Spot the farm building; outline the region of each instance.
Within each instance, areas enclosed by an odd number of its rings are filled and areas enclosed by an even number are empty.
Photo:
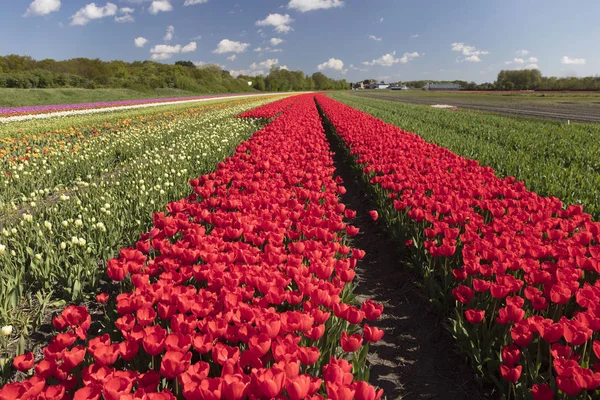
[[[388,84],[386,84],[382,82],[382,83],[376,85],[376,89],[387,89],[391,86]]]
[[[460,90],[461,88],[459,84],[449,83],[441,83],[443,84],[435,83],[427,83],[423,88],[423,90]]]
[[[394,85],[389,88],[392,90],[409,90],[409,88],[405,85]]]

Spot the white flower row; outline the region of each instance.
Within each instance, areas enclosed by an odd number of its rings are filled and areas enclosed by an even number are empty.
[[[174,101],[170,101],[131,105],[100,108],[81,109],[75,110],[53,112],[53,113],[32,114],[4,117],[0,117],[0,123],[6,123],[17,122],[35,119],[44,119],[77,115],[91,114],[103,112],[119,111],[123,110],[132,109],[161,106],[173,104],[183,104],[187,103],[211,101],[225,99],[266,96],[272,93],[260,93],[258,94],[232,95],[188,100]]]

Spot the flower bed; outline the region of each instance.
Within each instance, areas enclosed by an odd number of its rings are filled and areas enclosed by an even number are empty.
[[[169,103],[217,98],[221,98],[241,96],[250,96],[253,94],[247,94],[243,95],[237,94],[222,94],[220,95],[196,96],[189,97],[171,98],[144,99],[115,101],[105,102],[81,103],[77,104],[65,104],[34,106],[16,107],[0,107],[0,117],[6,117],[24,115],[50,113],[64,111],[120,107],[159,103]]]
[[[508,397],[550,399],[556,394],[598,399],[600,383],[600,284],[597,280],[600,269],[600,225],[578,206],[565,207],[557,198],[545,198],[527,190],[524,184],[510,177],[503,179],[497,177],[491,168],[480,166],[477,161],[466,159],[373,117],[318,94],[318,103],[376,194],[381,207],[380,211],[390,228],[412,251],[414,264],[422,273],[430,296],[455,309],[451,331],[481,373],[498,383]]]
[[[133,123],[127,128],[102,130],[69,146],[76,139],[68,138],[64,149],[57,148],[46,153],[36,152],[30,158],[7,169],[12,175],[3,182],[6,188],[0,196],[0,266],[0,326],[11,325],[14,329],[7,339],[12,343],[9,354],[18,354],[30,346],[29,338],[43,324],[48,322],[48,310],[64,307],[64,302],[80,302],[90,298],[107,277],[102,265],[117,254],[120,247],[132,245],[140,233],[152,227],[152,212],[163,209],[163,205],[188,195],[190,191],[188,180],[213,170],[217,163],[233,153],[238,144],[250,137],[261,125],[253,121],[232,118],[237,114],[254,106],[262,105],[265,100],[256,98],[252,103],[231,102],[189,111],[175,112]]]
[[[237,116],[243,118],[263,118],[268,119],[274,117],[288,108],[298,100],[298,96],[291,96],[278,101],[267,104],[266,105],[249,110]]]
[[[153,230],[142,235],[134,248],[122,249],[119,257],[108,262],[107,271],[110,278],[132,288],[106,303],[107,333],[101,336],[90,331],[91,318],[85,308],[70,306],[52,322],[60,332],[44,350],[44,359],[34,362],[30,353],[13,360],[14,368],[35,373],[23,382],[9,384],[0,389],[0,398],[40,398],[111,399],[123,398],[160,399],[195,399],[290,398],[379,399],[383,394],[364,381],[368,378],[366,343],[379,341],[383,332],[362,322],[380,317],[383,308],[368,300],[359,307],[353,303],[351,291],[355,265],[365,254],[347,245],[346,238],[359,230],[345,223],[343,217],[354,214],[340,203],[337,194],[344,191],[340,178],[334,179],[333,163],[312,96],[303,96],[281,116],[238,147],[234,156],[221,163],[215,172],[190,181],[195,194],[168,205],[166,213],[155,213]],[[99,295],[98,302],[106,302],[106,296]]]

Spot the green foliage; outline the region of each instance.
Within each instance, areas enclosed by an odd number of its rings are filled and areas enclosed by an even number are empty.
[[[177,89],[195,93],[216,93],[266,91],[342,90],[348,88],[348,83],[344,80],[331,79],[320,73],[309,76],[300,71],[289,71],[285,69],[273,68],[267,76],[250,77],[241,75],[235,78],[219,66],[212,64],[197,66],[192,61],[176,61],[174,65],[157,63],[152,61],[134,62],[113,61],[107,62],[96,59],[79,58],[62,61],[47,59],[37,61],[28,56],[9,55],[0,57],[0,87],[24,89],[39,88],[62,88],[66,87],[95,89],[100,88],[124,88],[142,92],[146,92],[158,89]],[[250,80],[254,85],[247,85]]]
[[[264,90],[272,92],[283,91],[300,91],[323,90],[347,90],[349,83],[345,80],[338,80],[332,79],[319,72],[315,73],[311,76],[305,74],[301,71],[290,71],[286,69],[272,68],[270,72],[266,77],[258,76],[254,77],[242,75],[238,77],[253,82],[253,87],[258,90]]]
[[[541,72],[536,69],[526,69],[524,70],[503,70],[499,72],[495,87],[498,89],[507,90],[531,90],[540,88],[543,78]]]
[[[379,118],[404,130],[417,133],[426,140],[437,144],[465,157],[478,160],[481,164],[493,167],[500,176],[513,176],[526,183],[528,189],[544,196],[556,196],[567,204],[584,204],[586,212],[592,214],[597,221],[600,216],[600,161],[597,156],[600,152],[600,143],[597,139],[600,134],[600,124],[566,124],[558,122],[499,116],[482,112],[462,110],[460,112],[436,109],[430,107],[351,96],[347,94],[333,94],[335,99]]]

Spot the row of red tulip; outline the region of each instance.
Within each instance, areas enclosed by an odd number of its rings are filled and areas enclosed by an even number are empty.
[[[279,114],[288,108],[297,101],[299,96],[291,96],[275,102],[269,103],[263,106],[250,110],[238,115],[239,118],[272,118]]]
[[[36,362],[32,353],[15,358],[14,368],[34,375],[20,382],[9,384],[0,389],[0,399],[198,399],[319,399],[378,400],[383,393],[365,382],[367,343],[380,340],[384,332],[363,322],[378,319],[384,307],[369,300],[360,305],[351,302],[350,288],[355,266],[365,252],[348,246],[345,240],[358,230],[344,221],[356,214],[339,202],[338,194],[344,192],[341,179],[334,177],[333,163],[313,96],[301,96],[279,117],[237,148],[235,155],[219,164],[215,172],[190,181],[194,193],[187,198],[169,204],[166,211],[154,215],[154,228],[141,236],[135,247],[121,250],[120,257],[108,261],[107,274],[113,280],[133,288],[114,297],[102,294],[96,298],[105,308],[108,328],[99,334],[86,307],[68,306],[52,323],[59,332],[43,350],[43,359]]]
[[[481,372],[518,397],[542,400],[565,395],[586,398],[600,395],[600,323],[600,223],[595,222],[578,206],[564,207],[560,200],[538,196],[512,177],[498,178],[491,168],[480,166],[477,161],[466,159],[419,137],[319,94],[316,100],[375,192],[390,230],[407,234],[401,239],[413,255],[413,265],[421,270],[431,295],[456,306],[452,332]]]

